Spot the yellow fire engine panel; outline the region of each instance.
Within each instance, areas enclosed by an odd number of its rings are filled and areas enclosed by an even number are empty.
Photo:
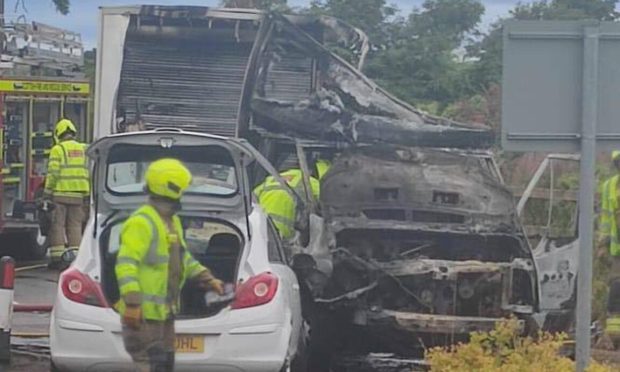
[[[0,91],[7,92],[22,93],[41,93],[54,94],[81,95],[90,95],[90,87],[89,83],[81,82],[70,82],[48,81],[11,80],[0,80]]]

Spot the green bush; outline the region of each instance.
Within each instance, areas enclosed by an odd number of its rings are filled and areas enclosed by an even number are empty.
[[[495,329],[489,332],[475,332],[471,334],[470,342],[448,347],[438,347],[427,350],[426,359],[430,364],[430,372],[516,372],[529,371],[552,372],[563,372],[575,370],[574,362],[570,359],[560,355],[559,350],[565,342],[567,337],[563,334],[540,333],[537,338],[523,337],[519,335],[520,328],[517,319],[509,319],[496,325]],[[612,368],[593,361],[587,372],[612,372]]]

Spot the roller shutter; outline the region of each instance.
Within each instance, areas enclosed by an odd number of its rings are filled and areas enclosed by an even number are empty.
[[[284,55],[280,56],[276,60],[270,67],[266,80],[265,91],[266,98],[295,102],[300,100],[307,99],[312,94],[312,81],[313,75],[312,73],[313,63],[312,59],[300,53],[289,52]]]
[[[241,97],[244,76],[251,48],[250,43],[207,43],[180,41],[142,41],[137,37],[129,34],[126,40],[118,99],[118,113],[124,113],[128,121],[134,121],[138,110],[149,128],[172,126],[186,130],[205,132],[218,135],[234,136],[236,132],[237,113]]]

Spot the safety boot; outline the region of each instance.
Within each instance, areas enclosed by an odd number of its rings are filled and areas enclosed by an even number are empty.
[[[77,247],[71,247],[67,248],[63,247],[54,247],[50,248],[50,261],[48,264],[48,268],[52,270],[56,270],[63,271],[68,268],[75,259],[78,249]]]
[[[62,260],[62,256],[65,250],[66,249],[64,245],[60,246],[51,246],[49,251],[50,253],[50,260],[48,264],[48,268],[52,270],[59,270],[62,268],[63,264]]]

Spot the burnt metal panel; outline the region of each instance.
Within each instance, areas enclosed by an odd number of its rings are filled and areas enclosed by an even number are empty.
[[[266,40],[263,53],[259,61],[258,77],[251,103],[255,119],[252,124],[273,133],[285,133],[294,138],[337,140],[352,143],[389,143],[410,146],[476,148],[486,148],[492,145],[495,137],[489,127],[475,127],[457,123],[447,119],[430,116],[399,100],[378,86],[345,60],[332,52],[318,40],[285,17],[274,16],[275,26],[272,37]],[[285,61],[285,57],[297,54],[303,55],[310,60],[315,59],[317,67],[315,73],[316,89],[311,89],[309,96],[298,98],[291,94],[269,94],[269,73]]]
[[[147,128],[173,127],[219,135],[234,136],[236,132],[238,109],[241,96],[245,71],[252,45],[248,43],[219,43],[180,40],[172,41],[161,40],[156,43],[151,40],[142,41],[136,36],[129,34],[126,41],[119,93],[118,113],[125,116],[126,122],[135,122],[139,118],[145,122]]]
[[[503,318],[497,318],[473,316],[459,316],[435,314],[427,314],[386,310],[379,313],[369,313],[370,317],[374,322],[388,319],[393,319],[401,328],[418,332],[427,332],[437,334],[468,334],[472,332],[490,331],[494,329],[497,322],[501,321]],[[518,326],[522,331],[526,323],[523,320],[518,320]]]
[[[364,216],[365,224],[373,220],[421,222],[445,227],[453,225],[474,226],[481,230],[484,225],[496,231],[516,227],[512,194],[485,166],[482,158],[452,151],[386,146],[349,149],[337,158],[321,182],[321,197],[325,215],[338,219],[343,216]]]

